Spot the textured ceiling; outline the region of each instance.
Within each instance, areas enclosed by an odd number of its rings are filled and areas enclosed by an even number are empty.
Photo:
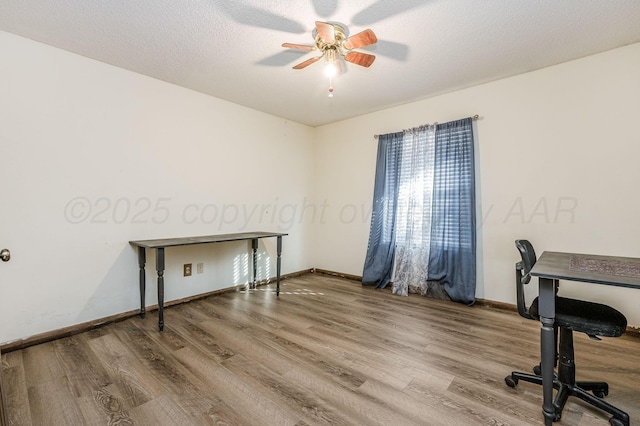
[[[640,0],[290,0],[0,0],[0,29],[110,64],[308,125],[316,126],[556,64],[640,41]],[[376,45],[358,49],[378,56],[370,69],[347,63],[344,73],[334,80],[335,97],[327,98],[328,83],[320,61],[302,70],[292,70],[292,66],[316,54],[311,52],[282,49],[281,43],[313,44],[312,32],[316,20],[343,23],[352,35],[370,27],[380,40]]]

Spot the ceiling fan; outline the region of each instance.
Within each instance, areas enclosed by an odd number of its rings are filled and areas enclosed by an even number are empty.
[[[374,55],[352,50],[365,46],[371,45],[377,43],[377,37],[371,29],[367,29],[348,38],[346,30],[341,24],[316,21],[315,40],[315,45],[305,45],[289,43],[283,43],[282,47],[322,52],[319,56],[314,57],[304,61],[294,66],[293,69],[302,69],[316,62],[324,57],[327,63],[327,73],[330,78],[340,72],[340,63],[339,58],[343,56],[346,61],[365,67],[369,67],[376,60]],[[329,87],[329,96],[332,96],[333,88]]]

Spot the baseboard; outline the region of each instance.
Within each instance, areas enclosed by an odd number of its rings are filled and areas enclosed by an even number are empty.
[[[483,306],[498,310],[506,311],[510,311],[517,312],[517,305],[505,302],[502,302],[485,299],[480,298],[476,298],[475,305],[479,306]]]
[[[0,344],[0,352],[6,353],[26,348],[35,345],[70,336],[94,329],[109,324],[114,323],[139,315],[139,309],[121,313],[98,319],[51,331],[25,338]],[[186,303],[215,295],[238,291],[246,287],[243,285],[239,285],[221,289],[184,298],[167,302],[164,305],[165,308]],[[314,271],[310,269],[287,274],[281,275],[281,281]],[[276,278],[275,276],[268,279],[263,279],[255,282],[259,286],[275,282]],[[158,309],[158,304],[145,307],[147,312],[153,311]]]
[[[342,273],[333,271],[316,268],[315,268],[311,270],[313,271],[312,272],[318,273],[326,275],[334,276],[346,279],[358,281],[362,282],[362,277],[360,276]]]
[[[136,309],[95,320],[47,332],[26,338],[0,344],[0,352],[6,353],[26,348],[38,344],[70,336],[133,317],[139,314],[139,310]],[[317,273],[362,282],[362,277],[360,276],[317,268],[281,275],[281,281],[309,273]],[[236,291],[246,287],[242,286],[234,286],[188,297],[165,303],[165,307],[175,306],[219,294]],[[517,306],[513,304],[480,298],[476,300],[475,305],[503,311],[517,312]],[[627,334],[634,337],[640,337],[640,328],[628,326],[626,330]],[[274,282],[276,277],[256,281],[259,286]],[[158,309],[157,304],[146,307],[147,313]]]

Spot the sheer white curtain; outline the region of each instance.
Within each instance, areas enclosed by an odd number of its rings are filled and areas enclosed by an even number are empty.
[[[424,293],[427,283],[430,252],[431,219],[434,170],[436,125],[429,125],[409,130],[405,130],[403,135],[402,158],[400,170],[396,222],[396,261],[395,278],[392,290],[393,294],[407,296],[409,292]]]

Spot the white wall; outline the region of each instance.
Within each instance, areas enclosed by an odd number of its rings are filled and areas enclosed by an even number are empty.
[[[515,304],[514,264],[519,257],[513,243],[516,238],[529,238],[539,252],[549,250],[640,257],[640,199],[637,195],[640,181],[640,133],[637,126],[640,115],[640,43],[556,66],[317,128],[316,162],[316,198],[330,207],[323,223],[317,223],[313,260],[317,267],[361,276],[368,238],[377,142],[372,135],[393,132],[431,122],[444,122],[477,114],[482,117],[476,123],[478,226],[478,297]],[[561,293],[612,304],[623,312],[631,325],[640,326],[640,291],[636,290],[566,282],[561,284]]]
[[[137,257],[128,240],[257,230],[284,231],[283,273],[316,267],[360,276],[367,245],[377,143],[373,136],[431,122],[443,122],[476,114],[478,195],[478,297],[514,304],[513,263],[518,259],[512,240],[529,237],[538,250],[565,250],[640,257],[637,220],[640,210],[636,186],[640,179],[640,134],[634,128],[640,113],[640,43],[576,61],[314,129],[184,89],[8,34],[0,31],[0,179],[3,203],[0,212],[0,247],[12,249],[13,260],[0,266],[0,342],[5,342],[138,308]],[[246,282],[250,278],[247,243],[167,249],[166,301]],[[611,303],[626,314],[631,325],[640,326],[640,291],[571,283],[562,283],[562,293]],[[274,241],[264,240],[260,247],[259,279],[274,275]],[[147,306],[156,303],[153,251],[147,261]],[[182,263],[205,263],[205,274],[182,278]]]
[[[0,213],[0,246],[12,250],[12,261],[0,264],[0,343],[139,308],[137,255],[129,240],[261,230],[289,232],[283,241],[282,273],[289,273],[313,267],[309,253],[311,221],[304,218],[303,205],[311,202],[314,129],[204,95],[6,33],[0,31],[0,179],[2,202]],[[222,245],[167,249],[166,300],[172,300],[249,281],[248,243],[229,243]],[[275,238],[260,243],[259,279],[275,275]],[[147,305],[157,303],[153,251],[147,255]],[[182,264],[204,262],[204,274],[182,278]]]

